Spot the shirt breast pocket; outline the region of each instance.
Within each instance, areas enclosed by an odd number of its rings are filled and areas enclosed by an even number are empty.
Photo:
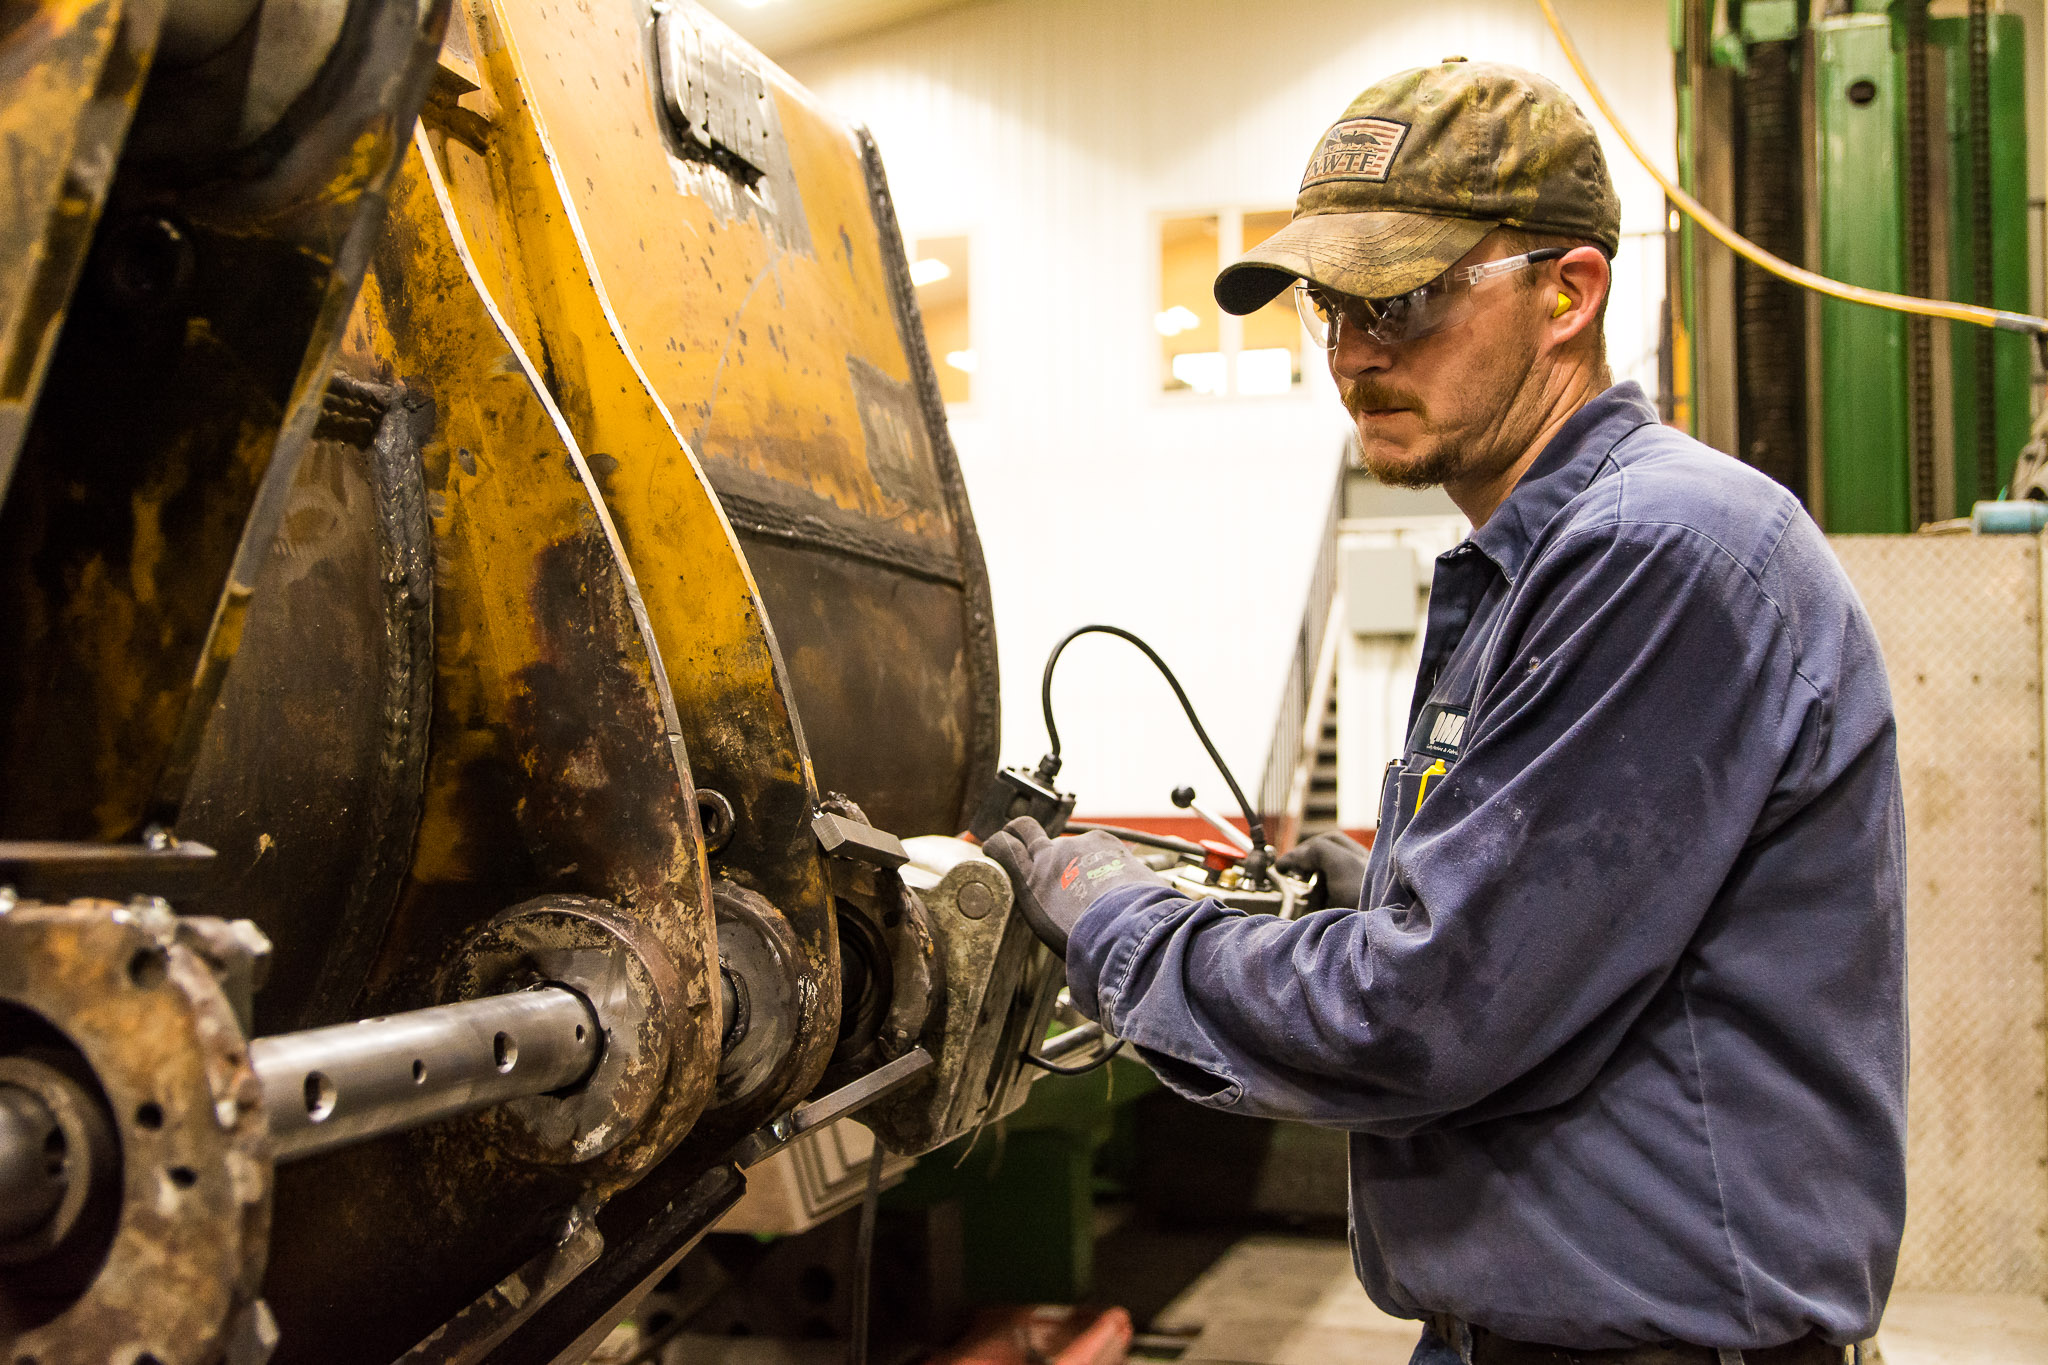
[[[1375,842],[1397,840],[1405,830],[1435,785],[1448,771],[1445,762],[1426,753],[1419,753],[1389,763],[1383,783],[1378,831]]]

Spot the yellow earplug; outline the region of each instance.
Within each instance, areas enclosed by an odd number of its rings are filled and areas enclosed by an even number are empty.
[[[1556,305],[1553,311],[1552,318],[1558,318],[1570,311],[1573,306],[1572,300],[1564,292],[1559,292]]]

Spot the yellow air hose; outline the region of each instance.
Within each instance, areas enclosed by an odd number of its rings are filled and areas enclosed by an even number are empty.
[[[1617,115],[1584,64],[1573,41],[1561,21],[1551,0],[1536,0],[1567,59],[1602,115],[1641,165],[1662,188],[1669,200],[1715,239],[1766,272],[1811,291],[1848,302],[2033,335],[2038,339],[2048,337],[2048,318],[1961,303],[1919,298],[1842,283],[1787,262],[1743,237],[1659,170]]]

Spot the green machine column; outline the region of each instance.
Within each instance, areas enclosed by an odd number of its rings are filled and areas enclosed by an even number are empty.
[[[2030,313],[2028,265],[2026,67],[2023,18],[2015,14],[1993,14],[1988,25],[1993,307]],[[1978,487],[1975,438],[1985,405],[1977,391],[1973,352],[1977,327],[1949,323],[1954,422],[1955,516],[1968,515],[1973,501],[1993,498],[2010,477],[2016,455],[2031,433],[2031,342],[2025,335],[1993,332],[1995,374],[1998,477],[1992,488]],[[1929,44],[1946,68],[1949,187],[1948,298],[1969,301],[1974,268],[1969,213],[1970,186],[1967,20],[1941,19],[1929,22]]]
[[[1903,223],[1900,163],[1904,93],[1889,17],[1877,14],[1847,14],[1814,22],[1816,68],[1814,76],[1821,273],[1844,282],[1895,292],[1903,289]],[[1902,315],[1829,299],[1821,303],[1821,420],[1827,529],[1833,532],[1902,532],[1910,529],[1908,400],[1904,369],[1906,334]]]

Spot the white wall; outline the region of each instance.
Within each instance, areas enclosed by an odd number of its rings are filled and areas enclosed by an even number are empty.
[[[1254,6],[1207,0],[987,0],[788,62],[793,75],[877,136],[907,235],[971,234],[975,398],[953,412],[953,426],[991,571],[1003,668],[1006,762],[1031,762],[1045,747],[1036,694],[1044,652],[1069,627],[1098,619],[1137,630],[1172,662],[1246,787],[1257,783],[1346,424],[1326,374],[1315,373],[1300,396],[1235,399],[1156,393],[1156,216],[1162,212],[1290,205],[1307,153],[1358,90],[1387,74],[1454,54],[1526,65],[1557,79],[1589,109],[1532,0],[1316,0]],[[1228,803],[1162,684],[1119,642],[1088,639],[1068,650],[1058,693],[1067,778],[1089,813],[1166,813],[1175,783],[1190,780],[1212,801]],[[1645,0],[1567,0],[1560,6],[1594,72],[1645,145],[1668,150],[1675,137],[1666,5]],[[1619,262],[1609,338],[1618,369],[1648,356],[1654,380],[1654,337],[1639,334],[1662,292],[1662,248]],[[1608,142],[1627,233],[1661,229],[1662,196],[1615,139]]]

